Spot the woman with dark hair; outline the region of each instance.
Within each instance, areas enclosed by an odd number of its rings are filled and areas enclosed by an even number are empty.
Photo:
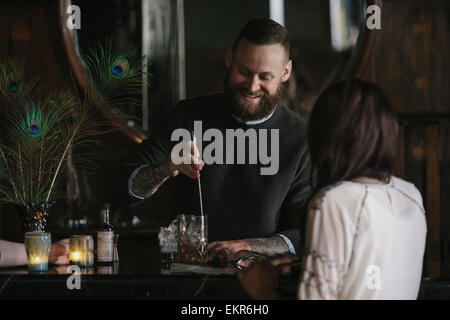
[[[312,177],[315,187],[315,193],[309,202],[300,283],[298,289],[298,299],[416,299],[419,291],[426,237],[426,221],[420,192],[412,184],[392,175],[392,166],[396,151],[398,128],[397,119],[384,93],[374,84],[358,80],[350,80],[331,87],[321,94],[315,105],[309,121],[309,144],[313,169]],[[238,275],[243,285],[253,298],[278,298],[276,276],[279,269],[274,266],[290,259],[290,257],[275,258],[271,263],[267,261],[252,264],[247,270],[241,271]]]

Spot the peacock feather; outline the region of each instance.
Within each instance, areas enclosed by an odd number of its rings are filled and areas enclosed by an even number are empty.
[[[114,60],[110,69],[110,76],[116,79],[125,79],[128,74],[130,70],[130,67],[129,62],[127,58],[123,56],[121,56]]]
[[[33,99],[39,94],[38,79],[36,76],[32,76],[26,73],[24,68],[25,60],[19,61],[14,59],[10,59],[0,63],[0,90],[4,97],[10,100],[19,99]]]
[[[82,98],[68,91],[50,91],[37,87],[38,77],[28,77],[24,71],[23,65],[8,61],[2,65],[0,84],[2,89],[0,103],[0,133],[0,201],[15,203],[24,206],[35,203],[50,202],[65,195],[60,188],[65,182],[67,170],[66,162],[71,151],[75,155],[79,164],[92,169],[95,165],[85,150],[87,145],[100,143],[97,138],[100,133],[106,133],[109,129],[103,131],[105,120],[97,113],[89,96]],[[12,69],[17,76],[18,90],[13,93],[7,91],[9,79],[6,75],[11,74]]]
[[[130,52],[118,54],[114,48],[112,41],[107,41],[105,45],[98,44],[85,55],[84,60],[84,65],[91,79],[94,86],[94,90],[102,96],[108,104],[112,107],[119,113],[126,115],[133,114],[136,108],[140,108],[143,88],[149,85],[149,79],[150,75],[143,70],[146,64],[146,59],[141,57],[137,54],[137,50],[130,50]]]

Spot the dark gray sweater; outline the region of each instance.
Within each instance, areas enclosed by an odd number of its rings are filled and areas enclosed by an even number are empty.
[[[246,164],[236,164],[236,151],[234,164],[225,164],[226,150],[224,145],[224,164],[206,164],[201,172],[204,213],[208,215],[209,241],[229,240],[272,236],[278,234],[282,234],[291,240],[297,250],[300,241],[299,226],[306,218],[303,209],[311,191],[309,182],[310,172],[310,163],[307,149],[306,122],[299,116],[284,106],[280,106],[269,119],[259,124],[247,125],[237,121],[229,113],[226,107],[226,100],[221,93],[182,101],[166,116],[159,126],[139,148],[137,152],[125,158],[114,173],[111,199],[113,203],[128,203],[142,200],[132,198],[128,192],[128,180],[135,169],[144,164],[156,165],[169,161],[172,148],[179,141],[171,141],[172,131],[178,128],[184,128],[190,131],[194,130],[194,121],[202,121],[203,132],[210,128],[219,129],[223,134],[225,144],[226,129],[268,129],[269,155],[271,150],[270,129],[279,129],[279,171],[273,175],[261,175],[261,168],[270,166],[267,164],[249,164],[249,149],[246,143]],[[200,208],[197,181],[180,174],[175,178],[174,207],[173,215],[184,214],[200,215]],[[211,142],[203,140],[203,149]]]

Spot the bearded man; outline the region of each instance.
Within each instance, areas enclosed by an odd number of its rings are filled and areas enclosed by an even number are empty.
[[[209,259],[231,260],[237,251],[248,250],[270,255],[285,253],[296,253],[300,240],[299,225],[304,218],[301,211],[310,195],[310,163],[307,149],[306,122],[299,116],[281,104],[282,84],[288,80],[292,69],[292,62],[289,58],[289,41],[287,31],[283,26],[269,19],[256,19],[247,23],[240,32],[233,46],[227,50],[225,61],[227,72],[224,82],[224,93],[180,101],[145,142],[139,148],[138,152],[123,160],[116,172],[111,201],[117,203],[124,198],[142,200],[152,196],[168,178],[175,179],[174,206],[173,215],[186,214],[200,214],[198,185],[196,179],[201,176],[204,215],[208,215]],[[226,146],[220,152],[225,152],[226,162],[209,163],[203,160],[197,145],[189,139],[187,151],[183,154],[176,152],[176,156],[182,156],[185,162],[174,161],[174,150],[180,144],[172,140],[172,132],[181,128],[194,132],[194,123],[200,121],[205,132],[210,128],[225,135],[230,129],[245,131],[253,129],[257,132],[275,133],[276,139],[265,139],[259,134],[257,147],[272,151],[279,162],[279,166],[274,174],[262,175],[260,168],[267,164],[260,160],[257,164],[248,161],[256,151],[249,141],[245,146],[246,155],[238,154],[243,150],[229,148],[230,140],[225,138],[210,142]],[[242,161],[229,161],[238,158]]]

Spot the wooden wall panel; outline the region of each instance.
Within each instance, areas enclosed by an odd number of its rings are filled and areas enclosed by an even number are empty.
[[[440,276],[441,250],[440,205],[439,163],[439,154],[438,150],[439,126],[438,124],[433,124],[426,127],[426,189],[425,208],[427,213],[428,231],[427,241],[426,270],[427,274],[434,276]]]
[[[422,194],[427,215],[428,231],[424,275],[434,277],[450,274],[447,251],[449,247],[448,227],[450,218],[450,204],[448,175],[449,147],[448,121],[450,117],[450,87],[449,83],[450,63],[449,39],[450,4],[447,0],[424,1],[403,1],[383,0],[381,29],[378,33],[373,56],[365,77],[381,86],[388,96],[399,117],[402,127],[399,141],[400,145],[394,172],[401,177],[415,184]]]
[[[374,54],[377,60],[375,75],[376,80],[388,94],[395,109],[399,112],[448,112],[450,99],[449,66],[450,62],[449,37],[450,2],[445,0],[423,1],[394,1],[384,0],[383,4],[381,29],[377,36],[377,42]]]
[[[449,199],[450,195],[450,121],[447,121],[446,123],[440,126],[439,135],[439,142],[440,165],[439,167],[440,171],[439,175],[440,179],[441,201],[440,200],[441,222],[441,236],[442,266],[441,276],[450,277],[450,203]]]

